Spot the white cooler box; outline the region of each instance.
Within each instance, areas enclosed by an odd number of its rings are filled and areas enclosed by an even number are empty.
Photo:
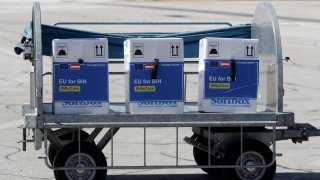
[[[256,112],[257,95],[259,80],[259,76],[258,45],[258,40],[251,39],[205,38],[200,40],[199,67],[199,82],[198,109],[202,112],[216,112],[239,113],[245,113]]]
[[[54,39],[53,43],[53,102],[54,114],[107,114],[109,110],[108,83],[108,43],[107,39]]]
[[[125,59],[125,70],[126,107],[127,112],[134,114],[144,114],[183,113],[184,107],[184,61],[183,40],[179,38],[140,38],[138,39],[130,39],[126,40],[124,45]]]

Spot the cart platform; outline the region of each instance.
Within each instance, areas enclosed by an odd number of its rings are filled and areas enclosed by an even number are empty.
[[[246,126],[254,127],[265,126],[290,126],[294,124],[294,113],[290,112],[283,112],[279,113],[271,112],[245,113],[234,114],[226,113],[202,113],[197,111],[197,103],[190,102],[186,102],[184,109],[185,114],[129,114],[125,112],[125,103],[110,103],[110,113],[106,115],[88,115],[84,114],[80,115],[64,115],[52,114],[50,112],[43,114],[44,122],[44,126],[48,128],[58,128],[65,127],[63,128],[96,127],[155,127],[194,126],[202,126],[223,127]],[[51,103],[45,106],[50,107]]]

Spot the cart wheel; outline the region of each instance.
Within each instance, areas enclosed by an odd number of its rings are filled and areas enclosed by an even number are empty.
[[[242,160],[243,165],[267,165],[271,163],[273,158],[273,153],[268,146],[261,142],[254,140],[244,140],[243,143],[243,149],[242,156],[240,156],[241,152],[240,151],[240,144],[238,143],[234,146],[230,148],[226,155],[224,159],[224,164],[231,165],[240,165]],[[224,169],[226,179],[235,180],[233,179],[252,180],[266,180],[273,179],[276,171],[276,161],[269,167],[265,168],[230,168]]]
[[[197,165],[208,165],[208,153],[199,149],[200,148],[193,147],[193,153],[195,161],[196,161]],[[221,168],[201,168],[202,170],[210,175],[217,177],[221,177],[223,176],[223,172]],[[212,155],[211,154],[210,160],[211,158],[211,165],[221,165],[223,158],[219,159]]]
[[[77,141],[78,137],[77,135],[78,133],[77,129],[76,131],[71,132],[66,134],[59,137],[60,141]],[[48,158],[51,165],[53,165],[53,162],[56,155],[57,154],[57,150],[50,144],[49,143],[48,152]],[[80,130],[80,136],[81,140],[84,140],[88,138],[89,136],[89,134],[83,130]]]
[[[79,152],[78,141],[75,141],[68,144],[61,149],[58,153],[54,161],[54,167],[106,167],[107,165],[106,158],[102,152],[95,144],[84,141],[80,141],[80,155]],[[105,179],[107,173],[107,169],[97,170],[93,169],[87,170],[82,169],[80,170],[71,169],[69,170],[55,170],[54,173],[56,179],[59,180],[68,180],[66,179],[73,180],[83,179],[90,180],[96,180]]]

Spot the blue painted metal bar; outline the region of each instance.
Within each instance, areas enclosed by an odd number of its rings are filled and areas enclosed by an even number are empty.
[[[66,25],[225,25],[232,26],[232,24],[228,22],[56,22],[58,23],[54,23],[53,26]]]

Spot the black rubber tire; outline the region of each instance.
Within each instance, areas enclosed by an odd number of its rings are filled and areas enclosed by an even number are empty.
[[[53,165],[53,162],[55,157],[57,153],[57,150],[50,144],[49,143],[48,152],[48,159],[51,165]],[[58,138],[61,140],[70,140],[71,142],[72,138],[73,137],[74,137],[74,140],[77,141],[78,135],[77,137],[78,132],[77,130],[66,134],[61,137]],[[80,130],[80,136],[81,140],[86,140],[89,136],[89,134],[83,130]],[[73,135],[73,133],[75,133],[74,136]]]
[[[107,165],[106,159],[104,155],[100,149],[93,143],[90,143],[86,141],[81,141],[80,143],[80,147],[81,153],[85,154],[86,156],[86,160],[87,160],[91,158],[94,162],[96,167],[97,166],[102,167],[106,167]],[[85,179],[102,180],[106,179],[107,169],[102,169],[104,170],[85,170],[83,171],[87,173],[87,175],[91,176],[91,174],[95,174],[91,177],[80,176],[77,176],[75,170],[56,170],[54,171],[54,175],[57,180],[67,180],[71,178],[68,178],[67,173],[69,177],[73,176],[75,180],[76,179]],[[74,141],[64,146],[58,153],[54,161],[54,167],[65,167],[68,160],[73,157],[78,157],[78,141]],[[82,164],[85,167],[83,159],[81,159]],[[77,160],[73,162],[77,162],[79,160]]]
[[[243,143],[243,153],[248,153],[253,152],[251,153],[256,153],[261,156],[264,160],[266,164],[264,165],[270,164],[273,158],[273,153],[269,147],[263,143],[256,140],[244,140]],[[265,180],[272,180],[275,174],[276,170],[276,161],[274,161],[274,163],[269,167],[265,168],[264,174],[261,177],[257,176],[260,178],[248,177],[240,177],[237,173],[237,169],[235,168],[228,168],[224,169],[224,173],[225,179],[229,180],[244,179],[250,180],[254,179]],[[240,143],[236,143],[235,145],[230,148],[227,152],[223,163],[227,165],[235,165],[237,160],[240,156],[241,152],[241,145]],[[262,168],[256,168],[259,170]]]
[[[196,161],[197,165],[208,165],[208,153],[199,149],[195,147],[193,147],[193,153],[195,161]],[[223,170],[220,168],[201,168],[204,172],[208,173],[208,174],[218,178],[221,179],[222,176],[223,178]],[[215,156],[211,155],[210,160],[211,158],[211,165],[221,165],[223,160],[222,158],[220,159],[216,158]]]

